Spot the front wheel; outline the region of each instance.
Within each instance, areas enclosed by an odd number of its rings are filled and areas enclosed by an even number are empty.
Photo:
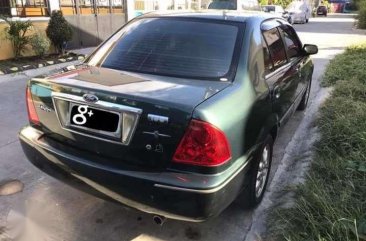
[[[263,198],[266,188],[268,182],[269,176],[272,161],[273,143],[273,138],[269,135],[265,140],[258,155],[257,160],[254,161],[250,171],[249,172],[249,182],[247,187],[244,191],[245,207],[249,208],[254,207],[260,203]]]

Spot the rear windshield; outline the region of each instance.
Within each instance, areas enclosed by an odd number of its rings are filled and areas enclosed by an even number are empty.
[[[136,20],[120,31],[124,31],[119,38],[113,45],[100,65],[103,67],[120,70],[161,75],[191,78],[219,79],[227,77],[232,68],[233,57],[239,29],[237,25],[188,19],[158,18],[147,18]]]

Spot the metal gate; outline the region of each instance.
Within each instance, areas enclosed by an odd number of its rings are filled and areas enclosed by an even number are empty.
[[[66,19],[72,26],[74,31],[73,40],[69,43],[68,48],[77,48],[82,47],[95,46],[107,38],[125,23],[124,5],[122,0],[60,0],[60,8]]]

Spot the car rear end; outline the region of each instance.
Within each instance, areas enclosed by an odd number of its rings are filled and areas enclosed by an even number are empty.
[[[32,163],[49,174],[85,191],[98,194],[142,211],[182,220],[201,221],[219,213],[228,206],[242,188],[245,165],[241,162],[236,162],[231,153],[231,144],[225,131],[207,121],[192,118],[196,107],[230,87],[238,59],[236,51],[240,46],[243,26],[239,24],[199,19],[156,18],[137,19],[125,27],[100,47],[88,61],[74,70],[43,78],[35,78],[29,81],[26,91],[26,98],[30,124],[23,128],[19,135],[24,152]]]
[[[327,14],[327,7],[325,6],[319,6],[317,9],[317,15],[322,15],[326,16]]]

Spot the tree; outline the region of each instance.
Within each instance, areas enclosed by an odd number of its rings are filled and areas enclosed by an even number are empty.
[[[46,33],[48,37],[56,48],[59,54],[64,54],[67,42],[71,40],[73,34],[72,29],[70,25],[63,16],[62,12],[56,10],[52,12],[50,21],[46,30]]]
[[[31,37],[27,35],[27,33],[31,28],[33,26],[31,22],[29,21],[18,21],[20,20],[13,21],[9,20],[5,17],[0,16],[0,19],[3,19],[9,26],[5,28],[6,38],[12,42],[15,59],[18,59],[22,54],[22,53],[30,42]]]

